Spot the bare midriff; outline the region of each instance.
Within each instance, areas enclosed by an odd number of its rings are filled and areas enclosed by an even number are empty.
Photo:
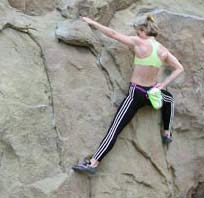
[[[142,86],[150,86],[154,85],[157,81],[158,75],[160,68],[152,67],[153,66],[148,66],[134,65],[133,73],[132,74],[130,80],[130,82],[132,82]]]

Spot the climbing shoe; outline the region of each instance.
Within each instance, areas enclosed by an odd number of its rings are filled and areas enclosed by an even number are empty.
[[[172,136],[169,137],[168,135],[162,135],[162,140],[163,144],[168,144],[172,142],[173,140]]]
[[[73,166],[72,169],[77,172],[86,173],[95,174],[96,172],[96,168],[89,165],[92,163],[88,160],[83,160],[85,161],[80,162],[76,165]]]

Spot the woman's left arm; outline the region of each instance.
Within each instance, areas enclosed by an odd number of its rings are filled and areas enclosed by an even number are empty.
[[[165,62],[169,65],[174,68],[174,70],[162,83],[158,83],[156,87],[160,89],[163,89],[178,76],[184,71],[184,67],[183,66],[178,60],[175,56],[168,51],[165,59]]]

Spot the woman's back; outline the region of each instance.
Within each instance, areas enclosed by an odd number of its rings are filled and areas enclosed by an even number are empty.
[[[134,50],[135,56],[133,64],[134,64],[134,69],[131,78],[131,82],[144,85],[149,86],[153,84],[157,81],[158,74],[161,67],[165,58],[166,50],[161,44],[154,39],[154,37],[149,37],[151,38],[144,39],[140,39],[140,44],[135,45]]]

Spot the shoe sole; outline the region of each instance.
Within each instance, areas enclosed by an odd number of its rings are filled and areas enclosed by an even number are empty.
[[[172,142],[173,140],[166,137],[162,137],[162,141],[164,144],[168,144]]]
[[[92,175],[96,173],[96,171],[92,171],[88,169],[82,167],[76,166],[75,166],[71,168],[73,169],[73,170],[77,172],[86,173],[92,174]]]

